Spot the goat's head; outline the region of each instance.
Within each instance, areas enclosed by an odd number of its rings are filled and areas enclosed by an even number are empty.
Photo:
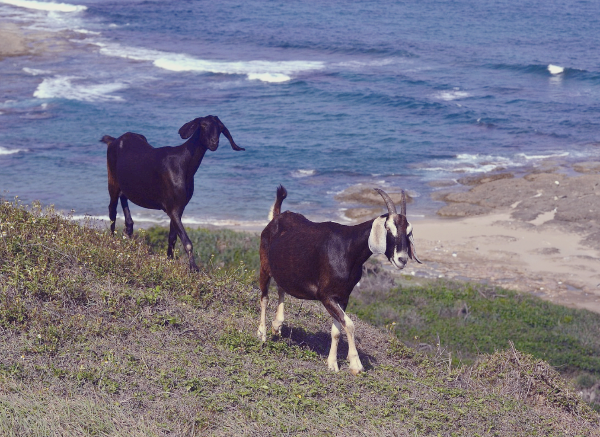
[[[228,139],[233,150],[240,151],[246,150],[236,145],[229,131],[217,116],[209,115],[209,116],[197,118],[185,124],[179,129],[179,133],[182,139],[188,139],[198,131],[200,136],[200,143],[211,151],[215,151],[218,147],[219,143],[219,137],[221,133]]]
[[[404,269],[409,257],[421,263],[416,254],[412,232],[412,225],[407,221],[406,214],[406,196],[402,189],[401,212],[397,214],[396,207],[390,197],[382,189],[374,189],[381,195],[385,202],[389,213],[374,219],[368,241],[369,249],[375,254],[384,254],[397,269]]]

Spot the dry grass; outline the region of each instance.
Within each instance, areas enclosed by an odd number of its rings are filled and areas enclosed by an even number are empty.
[[[185,261],[168,261],[161,255],[152,255],[143,241],[111,237],[105,230],[79,225],[38,207],[28,210],[16,203],[3,203],[0,210],[0,436],[61,435],[134,436],[225,435],[361,435],[378,436],[433,435],[596,435],[600,417],[570,391],[557,373],[544,363],[513,350],[481,358],[473,367],[452,367],[444,350],[428,356],[407,347],[390,334],[356,319],[359,353],[367,372],[355,378],[348,373],[344,360],[340,360],[341,373],[335,374],[326,369],[331,319],[319,303],[289,301],[282,338],[271,338],[263,345],[254,336],[258,323],[258,292],[244,265],[211,269],[195,275],[188,272]],[[348,352],[346,342],[340,343],[340,359]],[[272,301],[268,312],[272,318],[276,305]]]

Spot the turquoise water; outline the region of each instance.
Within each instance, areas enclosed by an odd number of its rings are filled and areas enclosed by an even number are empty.
[[[0,191],[7,199],[17,195],[25,202],[36,200],[79,215],[107,216],[105,145],[98,141],[105,133],[116,137],[128,130],[144,134],[154,146],[179,145],[178,127],[198,116],[217,114],[246,152],[233,152],[223,136],[218,151],[207,154],[196,176],[196,190],[183,218],[189,223],[264,222],[278,184],[283,183],[290,193],[285,206],[316,219],[343,220],[342,209],[349,206],[334,201],[335,194],[353,185],[377,186],[392,191],[403,188],[416,198],[408,214],[429,214],[437,207],[430,199],[431,181],[450,180],[500,167],[520,171],[541,165],[549,156],[563,163],[598,158],[600,141],[600,2],[592,1],[396,1],[361,2],[191,1],[86,1],[63,4],[20,0],[0,0],[0,22],[16,22],[26,33],[46,32],[48,49],[37,55],[0,59]],[[135,222],[165,220],[162,212],[133,209]]]

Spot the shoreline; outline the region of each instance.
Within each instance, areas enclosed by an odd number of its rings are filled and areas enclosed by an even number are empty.
[[[481,282],[521,292],[531,293],[556,304],[588,310],[600,313],[600,162],[589,162],[572,165],[573,176],[550,170],[534,170],[517,178],[507,171],[494,172],[468,179],[467,190],[458,191],[454,186],[450,191],[433,193],[446,204],[440,208],[435,216],[410,215],[416,206],[409,198],[407,209],[409,218],[413,224],[417,254],[424,264],[411,261],[403,271],[388,270],[398,276],[409,275],[422,280],[444,278],[453,280]],[[233,221],[229,224],[189,223],[185,226],[213,229],[223,228],[243,232],[260,233],[268,221],[242,222]],[[345,224],[359,223],[385,211],[375,204],[371,194],[362,204],[346,210],[354,220]],[[353,186],[347,190],[353,197],[365,195]],[[158,223],[139,221],[135,227],[144,228]],[[378,256],[383,266],[389,266],[384,256]],[[118,220],[117,226],[122,226],[122,221]]]
[[[508,172],[494,172],[465,180],[464,184],[472,187],[467,191],[451,191],[436,193],[436,197],[447,204],[439,209],[436,217],[412,218],[417,253],[424,264],[410,263],[402,273],[421,278],[442,278],[481,282],[518,291],[531,293],[556,304],[588,310],[600,313],[600,162],[586,162],[572,165],[570,176],[552,169],[533,171],[518,178]]]

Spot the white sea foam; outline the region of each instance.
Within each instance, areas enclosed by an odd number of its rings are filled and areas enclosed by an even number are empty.
[[[0,0],[0,3],[8,4],[14,6],[30,9],[46,11],[53,12],[79,12],[83,11],[87,9],[87,7],[82,5],[75,5],[63,3],[46,2],[29,0]]]
[[[232,228],[262,229],[268,222],[263,220],[257,221],[249,221],[225,219],[186,217],[182,217],[182,223],[189,226],[212,226]],[[160,217],[156,216],[141,216],[134,213],[134,220],[137,225],[144,224],[140,227],[155,225],[168,226],[171,220],[165,215]],[[104,215],[74,214],[69,216],[76,221],[85,221],[90,220],[104,222],[107,226],[110,222],[109,216]]]
[[[553,75],[557,75],[563,73],[564,71],[564,67],[559,66],[551,64],[549,64],[547,68],[549,72]]]
[[[50,74],[50,72],[46,70],[36,69],[25,67],[23,69],[24,72],[34,76],[41,75]]]
[[[527,160],[542,160],[550,158],[565,157],[570,155],[570,153],[568,152],[558,152],[560,153],[556,153],[547,155],[528,155],[524,153],[520,153],[515,156],[520,157],[521,157]]]
[[[245,75],[251,80],[259,80],[265,82],[285,82],[290,80],[292,75],[308,71],[321,69],[325,66],[322,62],[310,61],[261,61],[257,60],[249,61],[216,61],[199,59],[186,54],[173,53],[149,49],[123,46],[119,44],[96,42],[100,49],[100,53],[104,55],[142,61],[152,62],[156,67],[175,72],[190,72]]]
[[[85,29],[79,28],[75,28],[77,29],[73,29],[73,31],[79,33],[88,35],[100,35],[101,33],[102,32],[90,31]]]
[[[519,167],[530,166],[533,161],[541,161],[551,158],[563,158],[574,155],[569,152],[557,152],[546,154],[532,154],[518,153],[510,157],[489,155],[471,154],[459,154],[452,160],[444,160],[434,161],[434,165],[430,167],[421,167],[421,170],[438,173],[442,172],[453,173],[477,173],[494,171],[500,168],[515,168]]]
[[[3,155],[10,155],[18,153],[28,151],[25,149],[8,149],[1,146],[0,147],[0,156]]]
[[[434,95],[435,98],[446,101],[450,101],[471,97],[471,94],[467,92],[463,91],[455,90],[451,90],[453,91],[443,91],[438,93]]]
[[[456,159],[462,162],[469,162],[476,163],[484,161],[506,164],[510,163],[511,160],[508,157],[490,155],[472,154],[457,154]]]
[[[249,80],[257,80],[265,82],[269,82],[273,83],[284,82],[291,80],[291,77],[287,75],[279,73],[251,73],[247,75]]]
[[[98,101],[123,101],[122,97],[109,94],[126,88],[126,84],[120,83],[88,84],[76,84],[71,82],[80,79],[76,77],[59,76],[45,79],[38,86],[33,95],[34,97],[42,99],[61,98],[71,100],[87,101],[91,102]]]
[[[316,170],[312,169],[299,169],[292,172],[292,177],[299,178],[307,177],[312,176],[316,173]]]

